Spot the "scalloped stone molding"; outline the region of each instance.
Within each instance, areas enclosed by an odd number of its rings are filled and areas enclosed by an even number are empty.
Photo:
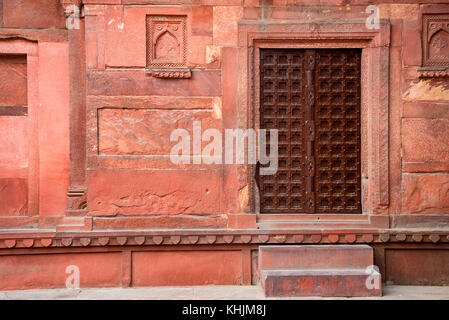
[[[0,249],[29,248],[81,247],[130,246],[189,245],[218,245],[251,244],[255,245],[266,244],[316,244],[393,243],[449,243],[449,231],[443,232],[415,232],[411,231],[397,232],[375,231],[377,232],[357,232],[333,233],[325,234],[314,232],[299,234],[278,232],[266,234],[229,232],[213,234],[207,233],[195,235],[191,234],[180,234],[156,233],[151,235],[132,233],[128,234],[120,233],[119,235],[111,233],[94,234],[88,235],[81,233],[59,234],[15,235],[2,235],[0,242]]]

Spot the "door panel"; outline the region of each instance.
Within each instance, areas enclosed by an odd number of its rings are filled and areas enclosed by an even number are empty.
[[[265,212],[284,212],[307,211],[306,200],[306,181],[304,173],[305,153],[307,147],[305,137],[305,119],[306,115],[304,95],[304,62],[305,52],[294,50],[261,50],[261,94],[260,127],[267,129],[278,129],[278,170],[276,174],[260,176],[259,183],[261,193],[260,202]],[[269,151],[269,143],[266,150]]]
[[[361,212],[361,184],[360,133],[360,50],[317,50],[315,76],[316,97],[314,112],[317,135],[314,142],[316,165],[315,185],[316,205],[315,212],[320,213],[354,213]]]
[[[361,213],[360,193],[360,50],[340,50],[262,49],[260,56],[260,129],[278,129],[278,140],[279,168],[275,175],[258,176],[261,213]]]

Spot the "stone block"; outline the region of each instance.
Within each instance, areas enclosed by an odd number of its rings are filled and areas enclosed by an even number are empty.
[[[215,6],[213,9],[213,44],[220,46],[237,46],[238,35],[237,30],[237,22],[243,15],[243,8],[235,6],[236,7],[228,6]]]
[[[192,35],[203,36],[212,36],[213,32],[213,8],[205,6],[200,6],[196,7],[192,7]]]
[[[402,182],[402,213],[421,213],[430,214],[447,213],[449,209],[449,174],[443,173],[437,174],[404,174]]]
[[[27,118],[24,117],[2,116],[0,118],[0,168],[25,168],[28,166],[29,146],[29,131]]]
[[[29,289],[65,288],[67,279],[74,271],[66,267],[73,266],[79,267],[80,287],[84,288],[93,287],[116,287],[121,285],[121,253],[113,253],[85,253],[63,254],[16,255],[4,256],[0,256],[0,270],[2,270],[2,280],[0,283],[0,290]],[[69,270],[69,274],[65,271]]]
[[[365,268],[373,264],[373,249],[367,245],[310,245],[298,246],[292,245],[285,246],[259,246],[259,267],[264,270],[273,269],[314,269],[337,268],[348,268],[352,269],[359,268]]]
[[[403,104],[403,109],[402,116],[405,118],[421,118],[438,119],[436,118],[443,119],[449,119],[449,107],[447,103],[441,102],[435,101],[437,102],[407,102]]]
[[[262,280],[264,283],[264,289],[267,297],[287,297],[310,296],[333,297],[353,297],[376,296],[381,296],[381,287],[370,289],[366,286],[366,281],[368,276],[363,269],[347,269],[339,270],[335,269],[333,270],[267,270],[262,272]],[[376,272],[372,276],[380,277],[380,273]]]
[[[127,217],[97,217],[93,218],[93,230],[129,229],[219,229],[226,228],[228,220],[226,215],[187,215],[182,214],[178,215],[157,215],[149,216]]]
[[[393,249],[385,250],[385,257],[387,265],[385,279],[388,284],[396,285],[435,286],[449,286],[449,250],[441,250],[423,249],[415,250],[402,248],[400,249]]]
[[[422,53],[421,35],[418,29],[412,28],[414,29],[406,28],[408,24],[404,24],[403,33],[403,38],[402,43],[404,44],[403,53],[403,64],[409,66],[421,66],[422,56],[421,51]],[[414,25],[418,24],[416,22]]]
[[[406,101],[417,101],[421,100],[432,101],[449,101],[449,85],[446,81],[439,79],[421,79],[419,80],[405,81],[404,85],[402,98]]]
[[[449,162],[449,119],[402,119],[402,134],[403,160],[407,162]]]
[[[132,286],[163,286],[210,285],[238,285],[242,284],[242,255],[240,251],[173,251],[169,252],[158,251],[154,252],[137,252],[133,253],[132,271],[133,271]]]
[[[27,68],[26,55],[0,55],[0,79],[3,79],[0,83],[0,106],[27,106]]]
[[[99,154],[134,155],[170,155],[171,148],[178,142],[171,142],[170,137],[173,130],[181,128],[188,131],[193,140],[193,121],[201,121],[202,131],[212,128],[220,129],[221,125],[221,121],[217,120],[212,117],[212,111],[182,110],[137,109],[99,109],[98,129],[99,149]],[[209,143],[210,142],[203,142],[203,147]]]
[[[3,1],[3,17],[4,27],[11,28],[23,28],[27,29],[38,28],[65,28],[65,16],[63,8],[58,0],[35,0],[31,1],[15,0]]]
[[[147,76],[143,71],[116,71],[94,72],[88,72],[87,77],[87,95],[96,95],[119,96],[123,95],[134,96],[154,95],[167,96],[221,96],[221,72],[217,70],[196,70],[192,72],[192,79],[182,79],[178,80],[168,79],[159,79]]]
[[[28,189],[27,180],[22,178],[0,178],[0,216],[23,216],[27,214],[28,204]]]
[[[88,173],[88,210],[90,215],[99,216],[131,215],[138,216],[147,215],[210,214],[216,214],[220,212],[221,192],[221,173],[216,170],[181,170],[93,170]]]
[[[67,206],[67,189],[69,185],[70,155],[70,142],[69,121],[70,117],[69,102],[69,82],[68,43],[39,43],[39,50],[39,161],[39,208],[41,216],[60,215],[64,212]]]

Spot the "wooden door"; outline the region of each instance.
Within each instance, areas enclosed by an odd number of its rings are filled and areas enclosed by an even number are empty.
[[[278,170],[275,175],[258,175],[261,213],[361,213],[360,105],[361,49],[320,49],[316,50],[302,49],[261,49],[260,62],[260,129],[278,129]]]

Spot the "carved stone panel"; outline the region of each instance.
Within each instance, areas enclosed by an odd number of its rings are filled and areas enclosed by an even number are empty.
[[[186,16],[173,15],[147,15],[147,62],[148,74],[155,77],[166,78],[190,78],[191,74],[186,64],[187,49],[186,36]]]
[[[449,76],[449,14],[423,14],[423,32],[422,36],[423,46],[423,67],[419,69],[421,77],[445,77]]]
[[[424,32],[423,37],[424,45],[423,43],[424,53],[424,66],[436,66],[440,65],[449,66],[449,13],[444,15],[423,15]]]

